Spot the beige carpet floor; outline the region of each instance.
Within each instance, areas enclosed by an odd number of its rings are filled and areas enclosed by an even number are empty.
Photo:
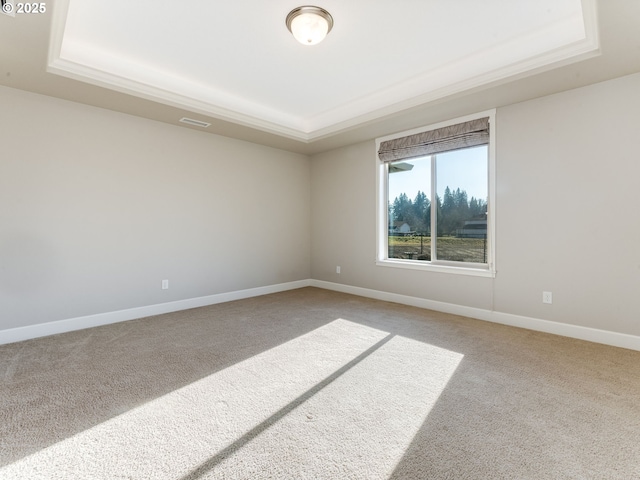
[[[640,479],[640,353],[313,288],[308,288],[0,346],[0,479],[501,479]]]

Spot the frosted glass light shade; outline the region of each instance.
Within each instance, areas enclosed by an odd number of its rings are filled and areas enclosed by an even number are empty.
[[[325,10],[319,7],[308,6],[299,7],[290,12],[286,20],[287,26],[296,40],[305,45],[314,45],[322,41],[331,29],[333,25],[333,20],[330,14]]]

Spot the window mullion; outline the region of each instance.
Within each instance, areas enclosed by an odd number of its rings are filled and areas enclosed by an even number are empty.
[[[377,257],[380,258],[388,259],[389,243],[388,235],[389,231],[389,224],[390,220],[388,212],[389,212],[389,190],[388,186],[389,164],[380,164],[378,171],[379,179],[377,195],[378,197],[378,207],[381,213],[378,217],[378,223],[377,227],[379,240]]]
[[[430,222],[431,254],[431,260],[432,262],[437,260],[437,206],[438,202],[437,197],[436,170],[436,155],[430,155],[431,166],[431,183],[430,187],[431,191],[431,217]]]

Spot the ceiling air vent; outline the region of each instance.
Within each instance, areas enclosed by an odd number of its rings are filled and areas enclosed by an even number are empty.
[[[199,127],[206,128],[210,126],[212,124],[206,122],[189,118],[185,117],[184,117],[179,120],[179,121],[186,124]]]

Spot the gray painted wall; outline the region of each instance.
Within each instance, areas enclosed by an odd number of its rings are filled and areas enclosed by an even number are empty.
[[[375,141],[370,141],[309,157],[42,96],[0,86],[0,330],[311,278],[443,302],[640,336],[640,221],[637,214],[640,140],[640,73],[608,82],[497,109],[497,275],[495,279],[380,267],[375,265]],[[553,291],[554,305],[541,304],[541,291]],[[160,290],[161,279],[170,279],[170,290]]]
[[[389,268],[375,265],[375,142],[371,141],[312,156],[312,278],[443,302],[640,336],[640,214],[637,209],[640,193],[640,73],[630,76],[498,109],[496,118],[497,168],[497,275],[495,279]],[[541,302],[542,290],[553,291],[553,305],[546,305]],[[334,273],[337,265],[341,265],[341,275]]]
[[[309,157],[26,92],[0,86],[0,330],[299,280],[310,278],[310,172]],[[161,290],[161,280],[170,279],[169,290]]]

